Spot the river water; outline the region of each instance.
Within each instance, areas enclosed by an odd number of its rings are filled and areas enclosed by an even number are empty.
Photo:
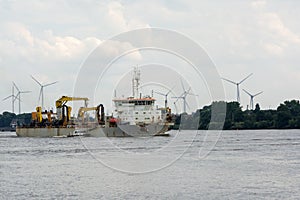
[[[15,133],[0,133],[0,199],[130,199],[286,199],[300,199],[300,130],[258,130],[254,131],[227,131],[219,132],[171,131],[171,137],[127,138],[100,138],[84,137],[62,138],[22,138],[16,137]]]

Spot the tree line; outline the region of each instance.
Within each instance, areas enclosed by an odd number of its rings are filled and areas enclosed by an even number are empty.
[[[221,128],[225,130],[248,129],[300,129],[300,104],[298,100],[290,100],[280,104],[276,109],[261,110],[259,104],[256,105],[254,110],[244,110],[243,112],[241,105],[237,102],[214,102],[210,105],[197,110],[197,111],[190,115],[184,113],[176,116],[175,121],[174,129],[199,129],[201,130],[214,129],[212,115],[213,108],[218,107],[218,104],[223,104],[226,108],[226,113],[224,112],[223,120],[219,120],[225,122]],[[216,117],[220,117],[217,113]]]
[[[27,113],[16,115],[15,113],[11,113],[6,111],[1,114],[0,115],[0,127],[9,127],[13,124],[21,125],[22,124],[29,124],[31,121],[31,113]]]
[[[192,114],[189,115],[185,113],[174,116],[175,125],[171,128],[176,129],[200,129],[205,130],[211,128],[218,127],[225,130],[244,129],[300,129],[300,104],[298,100],[290,100],[280,104],[276,110],[261,110],[259,104],[256,105],[254,110],[244,110],[243,112],[241,105],[237,102],[214,102],[210,105],[197,110]],[[31,113],[26,113],[17,115],[9,112],[3,112],[0,116],[0,127],[9,127],[13,122],[19,125],[28,124],[31,122]],[[214,120],[218,121],[218,119],[212,119],[212,113],[214,108],[218,108],[219,104],[226,106],[226,113],[216,113],[216,116],[219,117],[224,124],[220,123],[222,127],[219,127],[217,123],[214,124]]]

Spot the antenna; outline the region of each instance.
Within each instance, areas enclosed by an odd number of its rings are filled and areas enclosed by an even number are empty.
[[[133,97],[136,98],[138,98],[139,94],[140,76],[140,71],[138,67],[139,66],[135,66],[134,68],[134,72],[132,80],[133,93]]]
[[[21,94],[24,93],[29,93],[32,91],[23,91],[19,90],[19,89],[15,83],[13,82],[14,87],[16,88],[18,92],[17,93],[14,100],[18,99],[19,103],[19,114],[21,114]]]
[[[255,97],[261,94],[262,93],[264,92],[262,91],[258,93],[253,95],[244,89],[242,90],[250,96],[250,109],[253,110],[254,108],[254,100],[253,102],[254,97]]]
[[[242,83],[251,76],[254,74],[252,73],[250,74],[239,82],[235,82],[231,80],[223,78],[222,79],[228,82],[236,85],[237,87],[237,102],[240,102],[240,92],[239,87],[241,83]]]
[[[31,75],[31,78],[40,86],[40,90],[38,102],[39,102],[42,97],[42,108],[44,108],[44,88],[51,85],[55,84],[59,81],[57,81],[47,84],[42,85],[44,84],[42,84],[36,79]]]

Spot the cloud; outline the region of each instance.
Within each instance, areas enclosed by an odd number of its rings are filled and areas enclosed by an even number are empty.
[[[280,39],[281,42],[286,43],[295,43],[300,44],[300,37],[289,29],[283,22],[280,17],[277,13],[265,13],[261,15],[261,25],[267,28],[270,32],[276,39]]]
[[[293,46],[300,44],[300,39],[299,34],[297,34],[290,29],[282,18],[283,13],[272,11],[275,9],[273,8],[271,13],[269,10],[270,6],[267,7],[267,1],[263,0],[252,1],[251,5],[255,10],[254,12],[258,27],[257,32],[264,36],[263,39],[261,47],[269,54],[276,55],[281,55],[286,54],[291,52],[287,51]],[[281,5],[286,7],[286,4]]]
[[[263,44],[263,49],[264,47],[265,51],[272,55],[279,56],[281,56],[283,54],[283,50],[282,47],[281,47],[278,45],[270,43],[265,43],[267,44]]]
[[[264,12],[258,14],[258,32],[260,32],[261,37],[259,46],[265,50],[266,55],[281,56],[289,56],[295,53],[291,50],[296,47],[295,46],[299,47],[300,43],[300,39],[299,35],[293,32],[284,22],[278,13],[270,12]]]
[[[106,42],[105,48],[105,52],[103,52],[107,54],[107,57],[114,57],[119,56],[124,52],[130,51],[127,55],[129,59],[134,60],[132,61],[137,61],[142,59],[142,57],[139,51],[140,50],[132,51],[131,50],[136,48],[133,45],[128,42],[122,42],[110,40]]]
[[[299,17],[298,2],[285,2],[278,1],[272,2],[265,0],[243,1],[239,2],[232,0],[221,2],[188,0],[188,1],[143,1],[98,1],[90,0],[82,2],[66,1],[58,3],[54,1],[30,1],[1,1],[0,11],[1,15],[0,24],[0,52],[1,74],[5,73],[2,79],[2,93],[9,94],[11,89],[7,86],[11,80],[17,80],[24,89],[37,88],[34,82],[30,79],[29,75],[33,74],[45,82],[59,80],[57,87],[63,90],[59,94],[70,91],[72,87],[71,83],[84,60],[89,56],[90,52],[107,39],[124,31],[145,27],[160,27],[178,31],[190,37],[204,47],[215,61],[222,76],[239,79],[242,73],[255,72],[255,83],[247,82],[247,88],[260,90],[261,85],[266,82],[265,74],[271,77],[281,77],[282,73],[275,69],[282,68],[293,75],[298,69],[300,47],[298,19]],[[107,56],[116,56],[125,50],[133,48],[130,43],[121,43],[117,41],[110,41],[111,43],[108,48],[101,52]],[[276,92],[264,97],[264,102],[276,102],[269,104],[276,105],[278,98],[283,98],[280,92],[300,93],[294,89]],[[143,60],[139,51],[126,56],[128,63],[140,64]],[[293,83],[287,84],[285,88],[292,88],[300,82],[295,78]],[[48,88],[49,93],[55,88]],[[286,84],[286,81],[277,84]],[[57,97],[57,93],[51,96]],[[228,91],[232,89],[230,85]]]
[[[111,27],[119,31],[127,31],[138,28],[145,28],[150,27],[150,25],[146,23],[145,23],[137,18],[132,17],[130,18],[126,18],[125,12],[125,7],[119,2],[117,2],[113,1],[108,4],[107,7],[106,21],[109,21]]]
[[[0,41],[0,55],[2,55],[2,59],[23,59],[29,61],[29,62],[38,61],[44,62],[51,61],[51,62],[56,61],[77,60],[82,57],[87,55],[91,50],[101,43],[100,39],[93,37],[89,37],[82,39],[77,38],[72,36],[58,36],[54,35],[52,31],[48,30],[43,32],[41,37],[34,36],[29,29],[25,26],[19,23],[8,23],[3,26],[5,31],[2,35]]]
[[[264,8],[266,4],[266,1],[262,0],[259,0],[251,2],[251,6],[254,8]]]

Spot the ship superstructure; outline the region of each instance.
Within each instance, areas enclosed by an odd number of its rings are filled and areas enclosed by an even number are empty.
[[[155,106],[155,99],[150,97],[145,97],[143,98],[139,98],[115,99],[114,101],[116,109],[117,116],[117,120],[118,118],[120,124],[139,125],[147,125],[153,123],[158,123],[162,122],[162,114],[161,110],[155,109],[154,104]]]
[[[161,123],[163,118],[162,113],[160,109],[155,108],[155,101],[157,100],[149,96],[142,97],[142,93],[139,93],[140,81],[140,71],[138,67],[134,67],[134,71],[132,81],[132,97],[125,98],[121,99],[114,99],[115,110],[116,114],[119,124],[140,125],[146,125],[156,123]]]

